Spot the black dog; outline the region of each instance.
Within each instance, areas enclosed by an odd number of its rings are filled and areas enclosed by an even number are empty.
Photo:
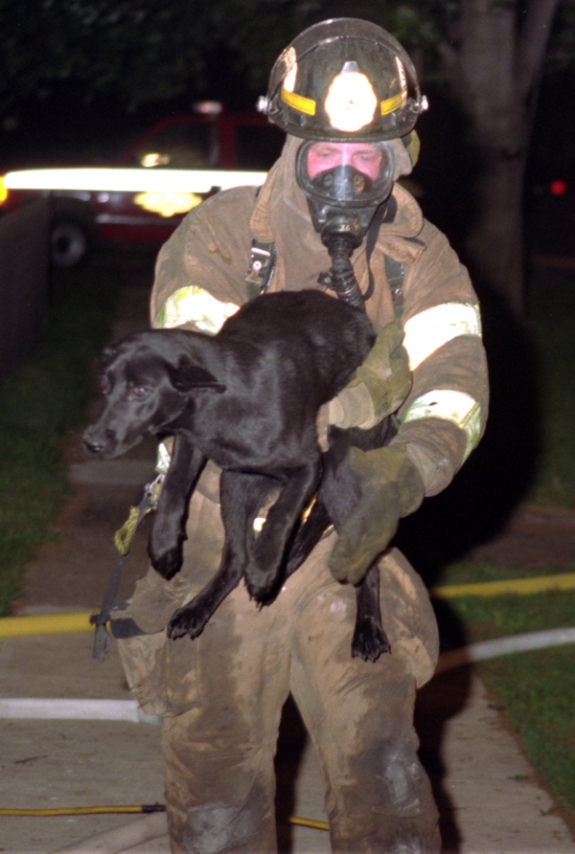
[[[374,335],[365,313],[318,291],[306,290],[265,295],[246,304],[226,322],[215,337],[184,330],[155,330],[130,336],[104,351],[101,384],[108,401],[98,422],[83,434],[87,450],[104,458],[120,456],[149,434],[175,436],[174,451],[160,497],[148,548],[154,568],[168,580],[180,570],[188,500],[207,458],[223,468],[220,487],[222,519],[226,535],[220,567],[215,576],[193,601],[176,611],[168,627],[169,637],[198,636],[220,603],[244,576],[251,597],[268,605],[282,581],[287,550],[302,513],[320,482],[322,456],[317,439],[316,418],[319,409],[345,386],[374,343]],[[389,649],[379,615],[377,567],[358,589],[358,622],[364,629],[354,634],[354,654],[373,659]],[[266,498],[279,486],[280,492],[258,537],[253,536],[253,521]],[[290,573],[306,556],[291,559]]]

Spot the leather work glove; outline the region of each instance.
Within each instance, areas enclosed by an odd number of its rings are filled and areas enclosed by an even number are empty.
[[[424,482],[418,470],[408,455],[406,444],[397,444],[366,452],[354,447],[350,448],[348,463],[356,483],[359,499],[352,513],[344,523],[329,560],[329,565],[333,575],[339,582],[359,583],[376,557],[387,547],[397,530],[399,519],[415,511],[420,505],[424,496]]]
[[[412,379],[407,352],[402,345],[404,333],[400,324],[395,321],[386,325],[377,337],[373,347],[349,384],[328,405],[328,422],[344,429],[354,426],[366,429],[381,421],[385,417],[396,411],[406,398],[411,388]]]

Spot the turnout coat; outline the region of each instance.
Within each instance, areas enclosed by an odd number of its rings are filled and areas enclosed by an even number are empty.
[[[423,478],[427,497],[443,491],[478,442],[484,430],[488,406],[488,383],[478,301],[467,273],[444,235],[424,218],[416,200],[396,182],[369,264],[376,286],[365,306],[376,331],[397,318],[402,323],[413,376],[412,390],[399,411],[401,425],[395,441],[404,443]],[[159,253],[151,302],[151,325],[162,327],[186,326],[213,333],[235,309],[256,294],[246,279],[253,239],[275,245],[277,260],[268,290],[318,288],[318,275],[331,267],[328,253],[312,226],[305,198],[295,179],[295,154],[300,141],[289,137],[283,152],[261,188],[241,187],[214,195],[189,214]],[[152,570],[139,582],[129,606],[120,616],[131,616],[146,635],[121,641],[120,651],[130,683],[145,711],[176,716],[194,704],[198,689],[195,669],[189,664],[203,640],[167,642],[164,629],[173,611],[194,595],[217,568],[223,538],[218,505],[218,471],[208,463],[191,503],[183,570],[169,583]],[[420,578],[397,549],[391,547],[381,560],[382,616],[394,653],[402,659],[420,687],[432,676],[438,653],[437,628],[427,592]],[[298,586],[307,572],[325,571],[335,534],[323,538],[306,563],[287,583]],[[386,256],[404,266],[401,306],[395,305],[386,275]],[[351,256],[356,277],[364,294],[368,287],[369,273],[365,242]],[[364,389],[364,403],[358,402],[358,422],[366,427],[369,420],[368,390]],[[254,620],[261,613],[253,604]],[[267,611],[279,607],[279,599]]]

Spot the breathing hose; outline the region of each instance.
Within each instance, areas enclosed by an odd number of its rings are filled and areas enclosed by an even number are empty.
[[[352,229],[346,218],[337,217],[327,223],[321,232],[321,239],[328,251],[332,265],[329,272],[320,274],[318,280],[319,284],[334,291],[339,299],[365,312],[365,303],[355,275],[351,261],[351,254],[361,243],[362,236]]]
[[[350,256],[353,246],[348,236],[338,235],[329,236],[329,242],[324,241],[328,249],[332,265],[329,273],[320,275],[318,280],[320,284],[333,290],[339,299],[365,311],[364,301],[351,263]]]

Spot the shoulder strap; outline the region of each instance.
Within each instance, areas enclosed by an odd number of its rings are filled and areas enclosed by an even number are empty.
[[[370,264],[370,260],[378,238],[380,227],[384,218],[386,210],[386,205],[382,204],[376,210],[368,229],[366,240],[366,258],[368,273],[368,287],[363,297],[365,302],[372,296],[374,289],[374,279]]]
[[[378,238],[381,225],[385,222],[390,222],[394,220],[398,205],[393,197],[377,209],[368,230],[366,241],[366,258],[368,270],[369,282],[364,298],[365,301],[372,295],[374,288],[374,279],[370,264],[370,260]],[[405,270],[404,264],[386,254],[384,256],[386,277],[391,291],[396,317],[400,321],[403,308],[403,285]]]

